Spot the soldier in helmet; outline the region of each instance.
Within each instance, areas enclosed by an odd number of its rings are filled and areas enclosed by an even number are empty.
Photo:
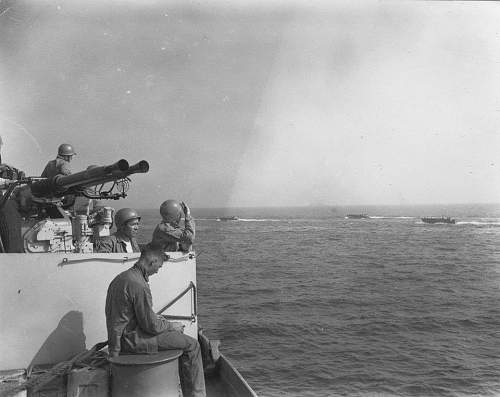
[[[51,178],[55,176],[60,174],[65,175],[70,175],[71,173],[70,163],[73,156],[77,154],[74,150],[72,145],[68,144],[61,144],[58,149],[58,153],[56,159],[49,161],[46,166],[41,175],[43,177],[47,178]]]
[[[152,240],[152,244],[159,245],[163,247],[165,251],[189,251],[193,243],[195,235],[195,223],[191,216],[189,207],[183,202],[179,202],[175,200],[165,200],[160,207],[160,213],[163,221],[158,224],[153,233]],[[184,228],[179,225],[183,214],[184,214],[185,220]]]
[[[140,252],[141,248],[136,239],[141,218],[135,209],[127,208],[122,208],[116,212],[114,219],[117,230],[113,235],[101,238],[96,241],[94,251],[102,253],[125,253]]]

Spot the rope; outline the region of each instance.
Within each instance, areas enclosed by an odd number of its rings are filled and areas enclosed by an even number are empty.
[[[77,354],[72,359],[58,363],[43,373],[32,374],[29,378],[20,383],[5,386],[0,392],[2,397],[5,397],[14,395],[25,389],[31,389],[32,392],[36,392],[48,383],[57,377],[66,375],[76,366],[82,367],[89,366],[95,368],[97,364],[103,364],[103,352],[97,352],[107,345],[107,341],[98,343],[90,349]],[[93,366],[84,363],[89,360]]]

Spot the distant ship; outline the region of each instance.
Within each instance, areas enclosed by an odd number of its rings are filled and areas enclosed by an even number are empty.
[[[369,219],[370,217],[366,214],[349,214],[345,216],[347,217],[345,218],[352,219]]]
[[[239,220],[239,218],[235,216],[232,216],[228,217],[223,217],[217,218],[221,221],[235,221]]]
[[[420,219],[425,223],[435,224],[435,223],[454,224],[456,223],[455,219],[453,219],[449,217],[424,217]]]

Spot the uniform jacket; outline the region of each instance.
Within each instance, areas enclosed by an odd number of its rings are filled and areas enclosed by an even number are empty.
[[[105,253],[126,253],[126,246],[123,238],[118,232],[110,236],[103,237],[95,241],[94,248],[94,252]],[[140,252],[141,248],[139,244],[135,238],[131,238],[130,240],[132,247],[133,252]]]
[[[60,174],[65,175],[71,175],[71,170],[69,162],[61,158],[57,157],[56,159],[48,162],[46,166],[41,175],[41,177],[50,178]]]
[[[194,240],[195,234],[195,224],[193,219],[190,216],[186,218],[184,228],[179,227],[163,221],[159,224],[158,224],[153,233],[152,240],[152,244],[161,244],[164,248],[165,251],[179,251],[177,250],[189,251]]]
[[[155,313],[152,308],[152,298],[147,275],[135,266],[119,274],[110,284],[108,288],[105,309],[110,354],[123,353],[154,353],[158,351],[157,335],[169,329],[169,322],[163,317]]]

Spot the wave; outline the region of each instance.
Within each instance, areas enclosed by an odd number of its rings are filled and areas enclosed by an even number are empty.
[[[456,224],[459,225],[473,225],[480,226],[491,225],[500,226],[500,221],[496,220],[498,221],[457,221]]]
[[[223,221],[219,218],[196,218],[196,221],[211,221],[228,223],[243,222],[285,222],[293,220],[294,219],[281,219],[259,218],[240,218],[236,220],[225,220]]]
[[[228,223],[241,222],[282,222],[305,221],[310,219],[294,218],[287,219],[265,218],[240,218],[236,220],[221,221],[221,218],[197,218],[196,221],[211,221]],[[486,226],[500,226],[500,219],[496,218],[490,219],[484,218],[477,220],[456,220],[456,225],[463,225]],[[369,216],[369,219],[377,220],[392,219],[410,220],[414,219],[419,221],[416,222],[423,224],[419,217],[415,216]],[[439,223],[437,224],[441,225],[444,223]]]
[[[370,219],[414,219],[418,217],[412,216],[369,216]]]
[[[493,395],[500,390],[500,370],[497,364],[498,296],[496,286],[500,276],[495,270],[499,265],[495,243],[500,217],[475,215],[456,211],[457,221],[472,224],[417,227],[419,220],[416,212],[378,210],[371,213],[382,218],[349,223],[337,214],[309,219],[300,218],[295,214],[251,214],[240,212],[247,222],[230,225],[216,222],[216,212],[199,235],[206,259],[198,264],[199,279],[204,281],[205,306],[202,315],[203,323],[215,338],[224,340],[224,352],[248,373],[248,379],[261,395],[300,397],[354,395],[362,397],[389,396]],[[282,222],[260,224],[276,217]],[[454,381],[461,378],[469,379],[461,385]],[[415,217],[395,217],[406,213]]]
[[[247,222],[274,222],[285,221],[287,220],[281,219],[266,219],[248,218],[240,218],[236,221]]]

